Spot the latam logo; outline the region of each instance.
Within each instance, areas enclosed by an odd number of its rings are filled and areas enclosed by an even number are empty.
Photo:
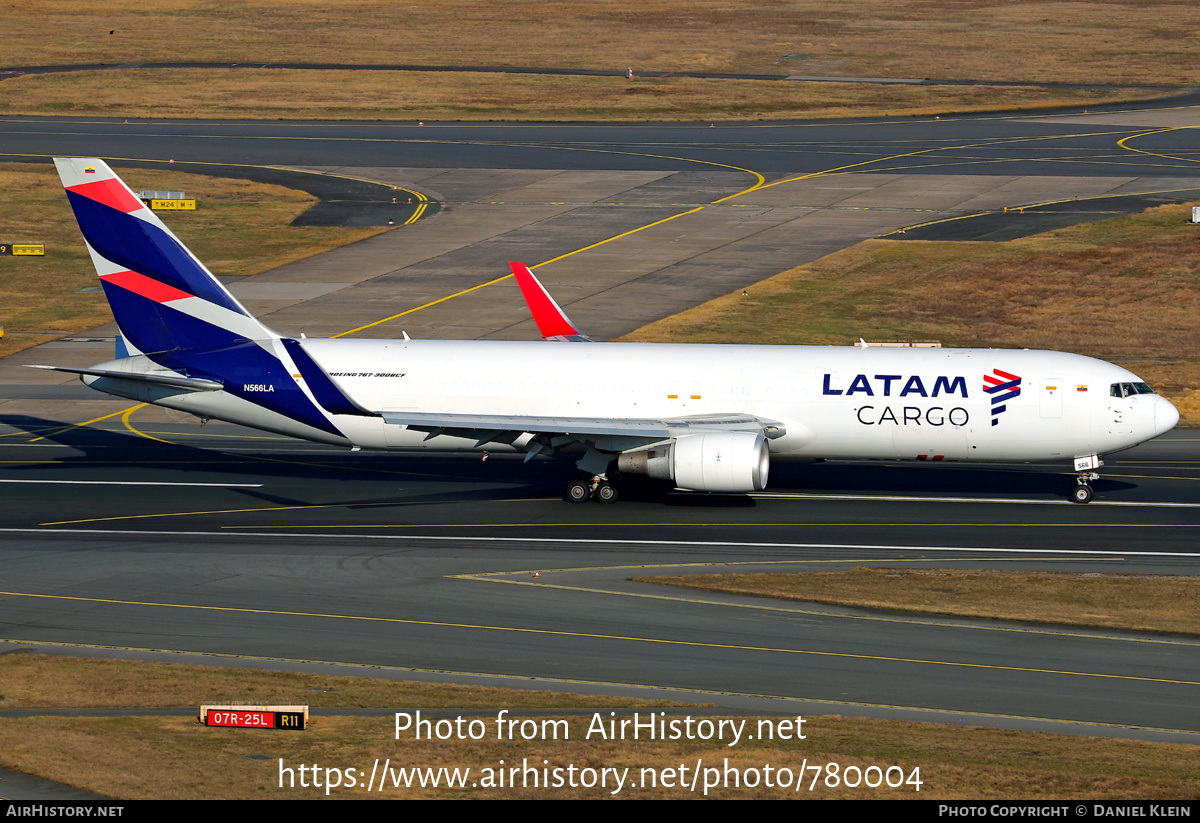
[[[1021,377],[1012,374],[995,368],[992,375],[985,374],[983,378],[985,384],[982,390],[991,395],[991,425],[995,427],[998,423],[998,415],[1006,410],[1005,402],[1020,395],[1020,389]]]
[[[939,376],[934,380],[931,393],[920,376],[910,376],[895,374],[873,376],[873,380],[865,374],[857,374],[846,389],[836,388],[832,383],[834,376],[826,372],[823,379],[823,395],[844,395],[849,396],[858,393],[868,396],[893,396],[906,397],[912,395],[923,397],[957,394],[967,398],[967,389],[966,380],[960,376],[953,377]],[[901,387],[898,392],[893,391],[893,386]]]

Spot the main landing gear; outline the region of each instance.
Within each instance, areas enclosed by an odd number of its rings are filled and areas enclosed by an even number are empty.
[[[1092,499],[1093,495],[1093,491],[1089,483],[1099,479],[1100,475],[1094,472],[1090,472],[1077,475],[1077,484],[1073,490],[1072,495],[1073,502],[1081,504],[1089,503]]]
[[[588,480],[575,480],[568,484],[565,496],[568,501],[574,503],[586,503],[590,498],[599,503],[611,504],[617,502],[619,496],[617,488],[611,480],[604,476],[597,475]]]

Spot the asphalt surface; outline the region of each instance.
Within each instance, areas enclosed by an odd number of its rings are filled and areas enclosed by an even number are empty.
[[[558,497],[573,468],[568,461],[522,465],[512,457],[365,455],[273,438],[227,426],[158,425],[139,432],[100,426],[62,430],[51,421],[23,420],[0,430],[6,521],[1,547],[4,638],[17,641],[333,662],[822,701],[839,714],[864,706],[938,710],[977,721],[1017,717],[1200,732],[1195,702],[1200,666],[1195,638],[873,613],[672,590],[628,582],[628,577],[697,571],[834,570],[872,562],[1186,574],[1196,572],[1198,439],[1182,433],[1132,451],[1107,466],[1094,503],[1084,507],[1064,502],[1071,478],[1055,467],[935,467],[842,463],[778,467],[768,494],[717,496],[682,494],[573,507]]]
[[[498,169],[685,170],[698,166],[752,170],[769,176],[807,174],[870,164],[872,172],[904,170],[916,174],[942,174],[948,166],[967,174],[1026,174],[1195,177],[1196,146],[1188,129],[1136,128],[1147,113],[1175,111],[1191,123],[1200,93],[1144,104],[1103,106],[1060,113],[1022,112],[929,118],[881,118],[801,122],[632,124],[494,123],[391,123],[148,121],[94,119],[0,117],[0,154],[14,157],[99,156],[109,159],[197,160],[229,164]],[[1146,151],[1187,157],[1170,163]],[[1146,132],[1127,148],[1116,141]],[[1134,108],[1140,114],[1121,116]]]
[[[41,163],[53,155],[102,156],[117,164],[180,164],[271,179],[303,171],[333,222],[402,224],[416,213],[406,202],[396,214],[388,204],[338,195],[345,178],[403,187],[434,203],[411,231],[393,232],[355,247],[258,276],[237,296],[284,333],[325,336],[376,323],[356,333],[376,337],[529,338],[535,333],[516,289],[501,287],[460,294],[507,274],[507,260],[554,265],[537,272],[573,320],[597,339],[610,339],[870,237],[1001,239],[1085,220],[1103,219],[1149,203],[1191,201],[1200,191],[1199,157],[1191,139],[1198,97],[1186,97],[1144,106],[1080,111],[789,123],[679,124],[467,124],[142,121],[0,118],[0,159]]]
[[[773,466],[770,493],[755,496],[631,495],[618,506],[572,506],[559,500],[571,463],[492,457],[352,454],[214,423],[204,428],[97,396],[78,384],[17,368],[32,361],[87,365],[110,357],[110,330],[10,357],[0,368],[0,481],[4,488],[0,542],[0,636],[23,647],[235,655],[287,665],[362,664],[398,671],[494,676],[576,689],[669,688],[727,706],[754,695],[808,701],[834,714],[898,711],[996,725],[1080,723],[1096,734],[1200,734],[1200,655],[1190,638],[874,613],[675,591],[626,578],[686,570],[832,569],[872,562],[1194,574],[1197,561],[1200,449],[1187,431],[1111,458],[1088,507],[1065,502],[1073,480],[1062,466],[929,466],[835,463]],[[177,123],[1,119],[0,153],[19,161],[59,154],[332,171],[352,167],[357,177],[413,187],[443,205],[437,216],[315,261],[243,281],[250,306],[280,330],[342,331],[403,309],[405,328],[466,337],[531,337],[517,297],[490,288],[440,300],[498,276],[477,267],[481,260],[569,258],[544,271],[565,308],[585,329],[607,338],[643,322],[861,239],[920,224],[1081,197],[1196,197],[1195,109],[1179,103],[1130,111],[832,123],[695,125]],[[362,333],[398,337],[399,326],[384,324]]]

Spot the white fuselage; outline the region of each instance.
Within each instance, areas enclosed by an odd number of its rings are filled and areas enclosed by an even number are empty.
[[[1140,380],[1129,371],[1097,359],[1067,353],[1028,350],[664,344],[312,339],[303,341],[304,348],[350,399],[367,411],[629,419],[741,413],[782,422],[787,434],[769,442],[772,458],[907,459],[1009,461],[1069,460],[1081,455],[1110,453],[1133,446],[1172,428],[1179,418],[1173,406],[1157,394],[1112,397],[1110,386]],[[167,396],[154,402],[199,414],[311,439],[381,449],[462,449],[475,447],[475,441],[443,435],[431,437],[369,416],[331,415],[329,419],[347,436],[344,441],[220,391]],[[985,376],[997,372],[1020,378],[1018,394],[998,405],[985,390]]]

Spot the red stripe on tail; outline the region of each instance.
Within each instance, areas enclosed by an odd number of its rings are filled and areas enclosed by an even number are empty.
[[[125,213],[131,213],[145,207],[144,203],[132,194],[119,179],[111,178],[106,180],[98,180],[69,187],[67,190],[101,203]]]
[[[102,275],[101,279],[156,302],[161,303],[192,297],[193,295],[133,271],[125,271]]]

